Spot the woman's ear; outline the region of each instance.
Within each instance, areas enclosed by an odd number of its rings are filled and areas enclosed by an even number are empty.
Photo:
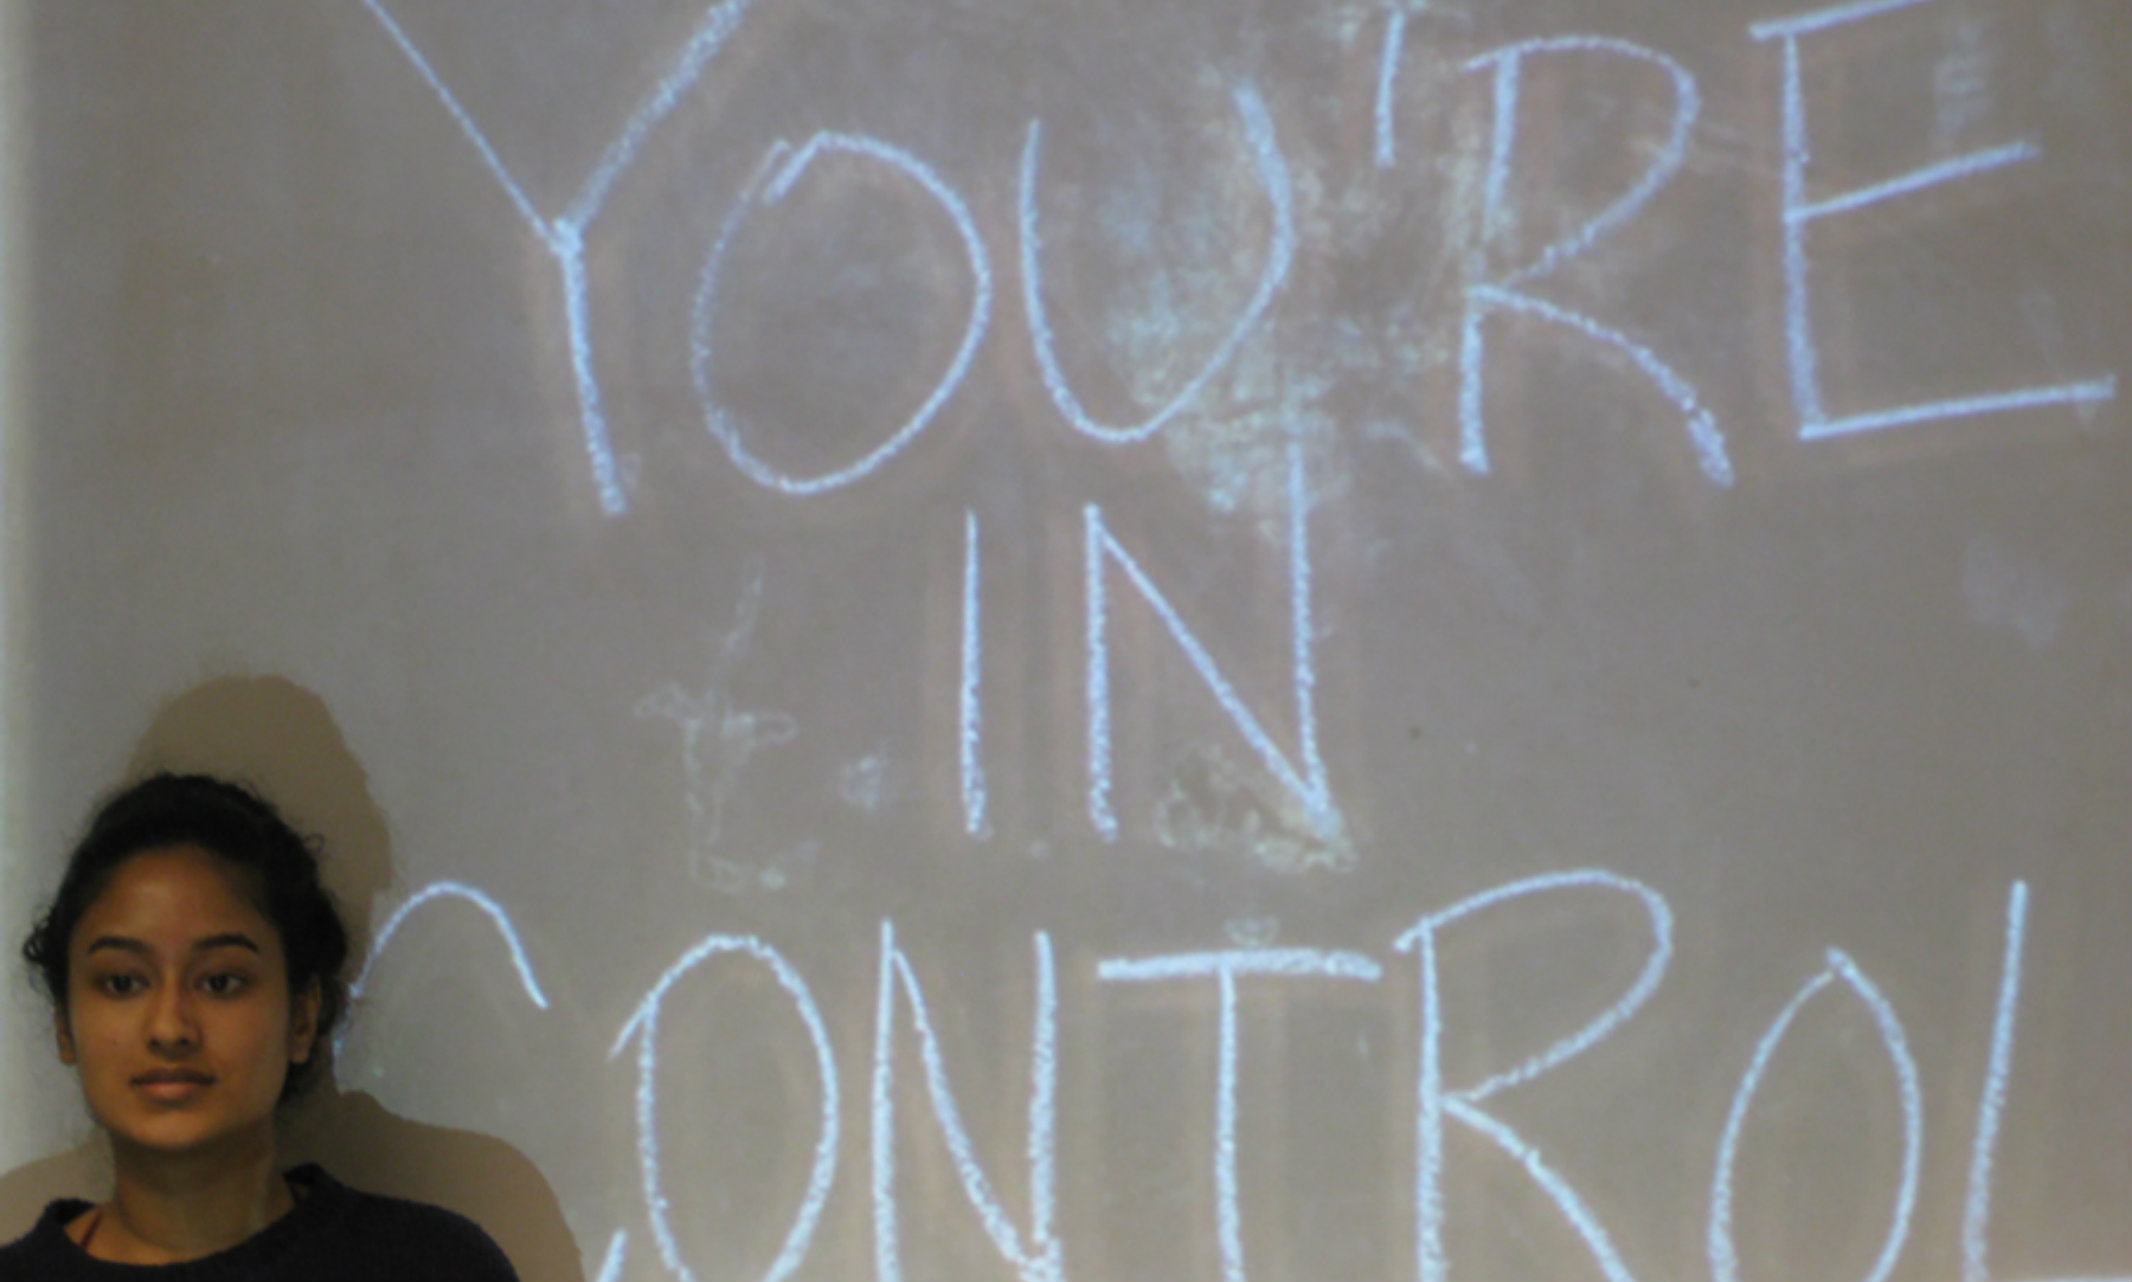
[[[75,1047],[70,1028],[67,1013],[63,1006],[54,1010],[54,1030],[59,1060],[66,1066],[75,1066],[77,1058]]]
[[[293,995],[289,1036],[289,1063],[294,1064],[308,1063],[313,1052],[322,997],[319,981],[314,978],[302,991]]]

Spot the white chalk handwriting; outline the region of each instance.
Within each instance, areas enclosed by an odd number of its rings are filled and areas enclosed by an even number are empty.
[[[1456,1272],[1443,1244],[1453,1209],[1446,1199],[1444,1131],[1454,1121],[1500,1149],[1558,1209],[1609,1282],[1639,1277],[1600,1218],[1605,1204],[1547,1163],[1540,1148],[1483,1105],[1571,1071],[1571,1062],[1619,1039],[1653,1004],[1674,954],[1672,909],[1653,887],[1602,868],[1541,875],[1507,883],[1424,915],[1388,946],[1419,964],[1419,1041],[1414,1058],[1416,1271],[1421,1282],[1449,1282]],[[948,1055],[931,1018],[928,993],[890,921],[882,922],[870,1078],[871,1203],[877,1282],[903,1279],[896,1153],[899,1142],[896,1042],[899,1028],[914,1033],[933,1125],[983,1231],[1021,1282],[1067,1282],[1069,1253],[1059,1200],[1058,1099],[1063,1072],[1095,1068],[1062,1060],[1060,987],[1050,934],[1035,932],[1025,1153],[1029,1206],[1025,1220],[1010,1214],[982,1160],[955,1093]],[[1543,1049],[1465,1086],[1445,1082],[1441,939],[1445,933],[1544,896],[1625,895],[1639,905],[1651,934],[1650,948],[1621,995]],[[700,939],[660,975],[624,1022],[607,1055],[636,1046],[637,1155],[647,1222],[666,1270],[686,1282],[699,1276],[674,1235],[677,1209],[666,1194],[658,1093],[688,1080],[686,1074],[660,1073],[659,1050],[666,1001],[678,984],[708,962],[728,956],[766,969],[792,1007],[813,1048],[819,1080],[811,1174],[765,1282],[785,1282],[814,1242],[839,1168],[843,1083],[827,1022],[803,976],[778,949],[755,937],[713,934]],[[1741,1148],[1754,1133],[1754,1101],[1781,1065],[1776,1052],[1790,1039],[1806,1035],[1797,1017],[1819,996],[1848,995],[1867,1013],[1889,1067],[1902,1120],[1900,1158],[1886,1234],[1863,1282],[1886,1282],[1910,1241],[1926,1143],[1922,1076],[1895,1005],[1847,950],[1831,948],[1823,964],[1773,1017],[1739,1074],[1714,1152],[1706,1239],[1712,1282],[1756,1276],[1739,1258],[1733,1227],[1740,1211],[1733,1178]],[[1282,978],[1285,1000],[1308,1000],[1315,982],[1381,983],[1383,964],[1366,954],[1341,949],[1255,947],[1101,959],[1090,968],[1099,985],[1079,988],[1092,1003],[1113,986],[1203,981],[1219,1026],[1212,1108],[1213,1232],[1225,1282],[1247,1282],[1244,1247],[1250,1211],[1240,1174],[1241,1003],[1244,983]],[[2015,1023],[2028,927],[2029,887],[2016,881],[2008,892],[2003,953],[1985,1074],[1975,1115],[1959,1244],[1965,1282],[1987,1282],[1993,1161],[2013,1083]],[[545,1006],[508,915],[485,891],[458,883],[437,883],[402,905],[364,964],[366,977],[408,913],[423,904],[454,897],[476,904],[509,942],[533,1000]],[[630,1239],[627,1228],[613,1232],[596,1275],[605,1281],[621,1277]]]
[[[970,375],[989,330],[994,287],[989,255],[976,219],[948,178],[905,146],[856,133],[826,129],[797,146],[776,142],[735,203],[704,262],[689,331],[692,369],[708,433],[751,481],[797,498],[837,490],[876,474],[921,436]],[[1674,407],[1701,475],[1715,487],[1737,482],[1731,448],[1697,374],[1661,356],[1652,343],[1541,286],[1649,211],[1683,172],[1702,112],[1699,82],[1680,61],[1660,50],[1609,36],[1567,34],[1521,40],[1465,60],[1466,69],[1490,75],[1493,108],[1485,177],[1477,194],[1480,232],[1467,242],[1456,326],[1460,460],[1472,474],[1491,473],[1486,377],[1491,317],[1523,317],[1580,338],[1624,360]],[[953,226],[964,250],[971,295],[962,340],[922,403],[858,457],[814,475],[793,475],[769,463],[720,399],[712,332],[719,313],[721,270],[737,234],[754,218],[770,216],[813,166],[831,156],[885,166],[924,193]],[[1837,413],[1827,406],[1813,308],[1809,231],[1813,226],[2033,162],[2044,154],[2039,143],[2022,139],[1939,159],[1848,192],[1810,192],[1811,140],[1803,68],[1809,41],[1879,17],[1945,0],[1864,0],[1751,23],[1748,37],[1780,46],[1782,158],[1772,193],[1782,229],[1780,282],[1784,293],[1785,361],[1801,442],[2056,406],[2090,410],[2117,397],[2114,372]],[[384,0],[362,2],[435,95],[557,267],[585,450],[602,508],[612,516],[629,509],[628,481],[616,456],[594,353],[584,239],[650,134],[675,111],[758,0],[725,0],[708,8],[664,77],[631,115],[560,215],[545,215]],[[1493,263],[1516,217],[1514,184],[1528,80],[1545,67],[1572,60],[1612,60],[1632,79],[1658,72],[1671,90],[1670,123],[1638,176],[1602,210],[1514,267]],[[1102,422],[1087,408],[1067,377],[1051,300],[1040,226],[1043,121],[1031,121],[1021,150],[1016,224],[1023,321],[1047,398],[1073,432],[1116,446],[1145,441],[1186,411],[1205,407],[1209,385],[1236,360],[1248,337],[1273,319],[1305,240],[1298,227],[1295,179],[1263,86],[1238,79],[1230,93],[1241,137],[1265,194],[1269,226],[1258,284],[1217,345],[1155,405],[1138,407],[1125,422]],[[1379,170],[1417,162],[1396,134],[1398,77],[1413,18],[1427,11],[1426,0],[1387,0],[1373,102],[1373,161]]]

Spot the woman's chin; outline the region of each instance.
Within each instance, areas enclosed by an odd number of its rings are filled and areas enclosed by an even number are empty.
[[[221,1118],[173,1110],[147,1116],[104,1120],[115,1148],[143,1156],[168,1160],[250,1150],[263,1145],[271,1150],[273,1142],[272,1118],[248,1125],[230,1126]]]

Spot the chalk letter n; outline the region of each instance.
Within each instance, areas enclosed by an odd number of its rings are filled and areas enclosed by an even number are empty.
[[[977,1159],[952,1094],[939,1041],[929,1017],[922,990],[906,956],[895,943],[893,922],[883,921],[872,1095],[872,1191],[877,1282],[902,1282],[895,1187],[894,1038],[898,986],[910,1006],[934,1115],[966,1194],[996,1249],[1015,1269],[1022,1282],[1065,1282],[1061,1245],[1054,1233],[1056,1210],[1056,984],[1050,939],[1043,931],[1035,934],[1036,990],[1027,1145],[1031,1209],[1026,1239],[1006,1212]]]
[[[1313,654],[1307,494],[1300,444],[1292,441],[1288,450],[1290,526],[1292,660],[1301,762],[1300,768],[1279,748],[1149,576],[1110,533],[1100,508],[1092,503],[1085,508],[1086,543],[1089,820],[1106,842],[1117,841],[1119,826],[1112,804],[1111,711],[1106,564],[1116,564],[1153,610],[1227,714],[1273,776],[1301,803],[1312,827],[1323,841],[1336,841],[1344,830],[1317,746],[1314,705],[1315,673]]]

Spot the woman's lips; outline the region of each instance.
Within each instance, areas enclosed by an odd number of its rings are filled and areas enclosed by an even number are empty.
[[[197,1096],[212,1084],[212,1078],[203,1073],[182,1070],[146,1072],[132,1080],[135,1088],[159,1103],[174,1104],[186,1102]]]

